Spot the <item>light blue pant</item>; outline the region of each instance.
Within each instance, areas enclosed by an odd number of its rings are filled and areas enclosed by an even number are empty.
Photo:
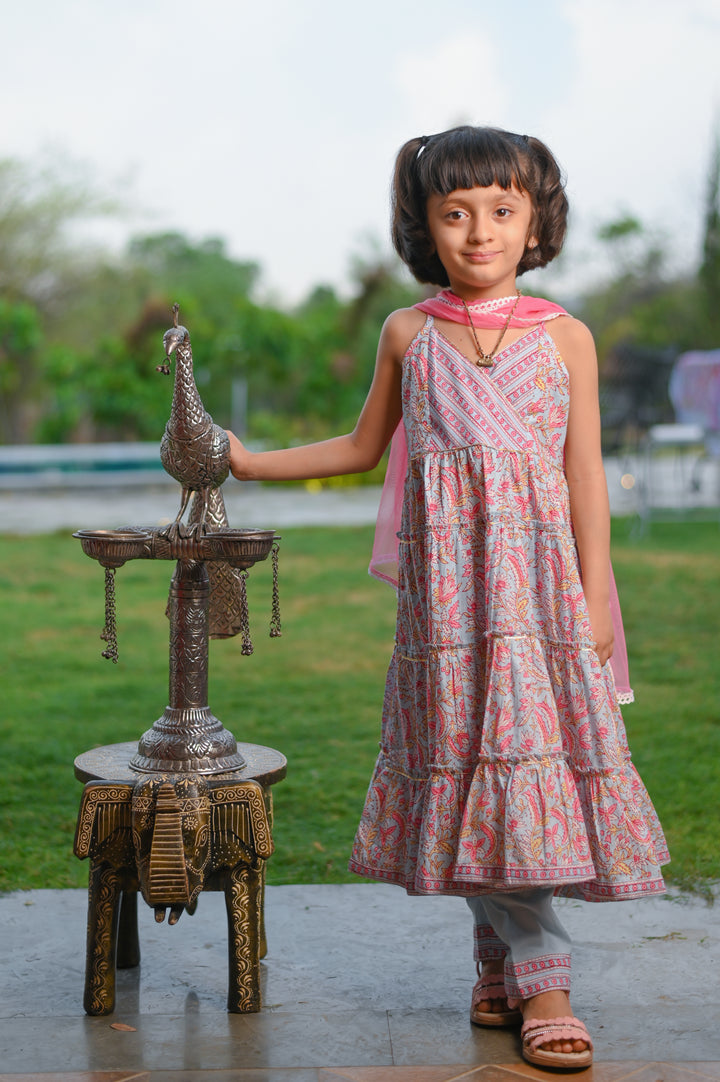
[[[558,919],[552,905],[554,889],[545,887],[508,892],[499,892],[466,898],[475,920],[474,940],[476,961],[505,958],[505,993],[512,998],[525,999],[550,989],[570,989],[570,938]]]

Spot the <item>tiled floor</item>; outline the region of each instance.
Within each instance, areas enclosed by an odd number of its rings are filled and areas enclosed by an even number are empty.
[[[106,1017],[88,1018],[82,1010],[86,900],[84,891],[39,891],[0,897],[0,1082],[341,1082],[516,1082],[550,1075],[521,1061],[517,1031],[479,1029],[469,1024],[468,1007],[473,980],[470,913],[460,898],[409,898],[396,888],[360,883],[352,886],[268,888],[266,909],[270,950],[262,966],[263,1010],[255,1015],[229,1015],[225,1010],[227,966],[224,902],[219,894],[202,895],[197,914],[172,928],[154,923],[150,909],[140,908],[141,966],[118,972],[116,1010]],[[717,987],[694,992],[698,974],[718,973],[712,961],[720,956],[720,908],[690,897],[606,905],[559,902],[559,911],[574,940],[573,1005],[594,1036],[596,1065],[581,1074],[583,1082],[701,1082],[720,1078],[720,1038],[717,1025]]]
[[[465,1065],[412,1067],[403,1066],[278,1069],[245,1069],[213,1071],[195,1070],[139,1072],[107,1071],[45,1073],[41,1074],[0,1074],[0,1082],[523,1082],[528,1079],[541,1079],[548,1082],[548,1073],[524,1064],[501,1064],[470,1067]],[[626,1061],[597,1064],[577,1077],[586,1082],[699,1082],[720,1078],[720,1063],[679,1063]]]

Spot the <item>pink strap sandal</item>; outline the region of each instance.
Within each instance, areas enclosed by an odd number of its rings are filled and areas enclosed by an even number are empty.
[[[502,974],[489,974],[485,976],[480,976],[473,989],[470,1016],[471,1022],[485,1027],[508,1027],[520,1024],[522,1020],[522,1012],[517,1009],[509,1009],[502,1011],[481,1011],[478,1006],[480,1002],[495,1000],[506,1000],[504,981]]]
[[[542,1066],[566,1069],[579,1069],[589,1067],[593,1060],[593,1043],[583,1022],[573,1017],[560,1017],[547,1020],[541,1019],[531,1019],[523,1023],[521,1030],[522,1050],[523,1056],[528,1062]],[[555,1040],[566,1041],[574,1041],[581,1040],[587,1043],[588,1048],[577,1052],[556,1052],[539,1046]]]

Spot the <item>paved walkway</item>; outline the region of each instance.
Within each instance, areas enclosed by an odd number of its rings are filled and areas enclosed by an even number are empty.
[[[35,491],[0,490],[0,533],[30,534],[82,528],[107,529],[127,525],[159,525],[172,521],[179,507],[179,486],[169,479],[167,483],[133,487],[75,488]],[[292,526],[325,525],[364,525],[375,521],[381,489],[371,486],[314,490],[301,485],[290,487],[272,485],[240,484],[230,482],[224,485],[223,491],[230,523],[234,528],[265,528],[280,529]]]
[[[125,525],[159,525],[173,519],[179,506],[179,486],[170,478],[156,470],[94,475],[105,479],[101,485],[90,475],[83,475],[82,483],[25,489],[9,486],[9,480],[0,473],[0,533],[28,534],[85,528],[107,529]],[[243,484],[229,480],[223,487],[230,524],[237,528],[275,528],[315,525],[361,525],[375,522],[380,493],[379,486],[321,488],[299,484],[294,486]],[[686,476],[673,459],[661,464],[669,498],[668,505],[678,509],[704,507],[709,516],[717,518],[720,493],[717,462],[705,461],[696,476],[703,482],[693,492]],[[641,463],[627,459],[605,459],[611,510],[614,515],[637,514],[641,507]]]
[[[468,1010],[473,979],[471,916],[461,898],[409,898],[397,887],[360,883],[351,885],[269,887],[266,895],[269,954],[262,964],[263,1011],[254,1015],[228,1015],[225,1010],[227,966],[225,906],[221,894],[202,894],[196,915],[184,915],[176,927],[155,924],[151,909],[140,903],[141,967],[118,972],[116,1013],[104,1018],[87,1018],[82,1009],[86,896],[82,890],[17,892],[0,898],[0,1082],[7,1079],[181,1082],[395,1082],[511,1082],[519,1076],[549,1078],[521,1062],[517,1031],[491,1031],[470,1025]],[[635,1082],[702,1082],[702,1078],[720,1079],[720,1039],[712,973],[720,956],[720,909],[692,896],[598,905],[562,900],[558,909],[574,940],[574,1008],[590,1027],[596,1044],[596,1065],[581,1077],[589,1082],[615,1082],[631,1076]]]

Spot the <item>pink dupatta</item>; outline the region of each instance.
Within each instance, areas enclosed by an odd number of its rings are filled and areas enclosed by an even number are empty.
[[[386,474],[380,501],[369,573],[396,588],[398,583],[398,533],[401,528],[403,498],[408,459],[405,429],[402,420],[393,435]],[[614,630],[614,651],[610,660],[619,702],[623,704],[633,702],[634,696],[630,687],[626,646],[621,612],[613,572],[610,566],[609,571],[611,613]],[[519,328],[528,327],[568,314],[565,309],[545,299],[520,296],[508,326]],[[474,326],[483,329],[501,329],[516,302],[516,296],[468,304]],[[414,305],[421,311],[438,318],[470,325],[462,301],[449,290],[443,290],[434,297]]]

